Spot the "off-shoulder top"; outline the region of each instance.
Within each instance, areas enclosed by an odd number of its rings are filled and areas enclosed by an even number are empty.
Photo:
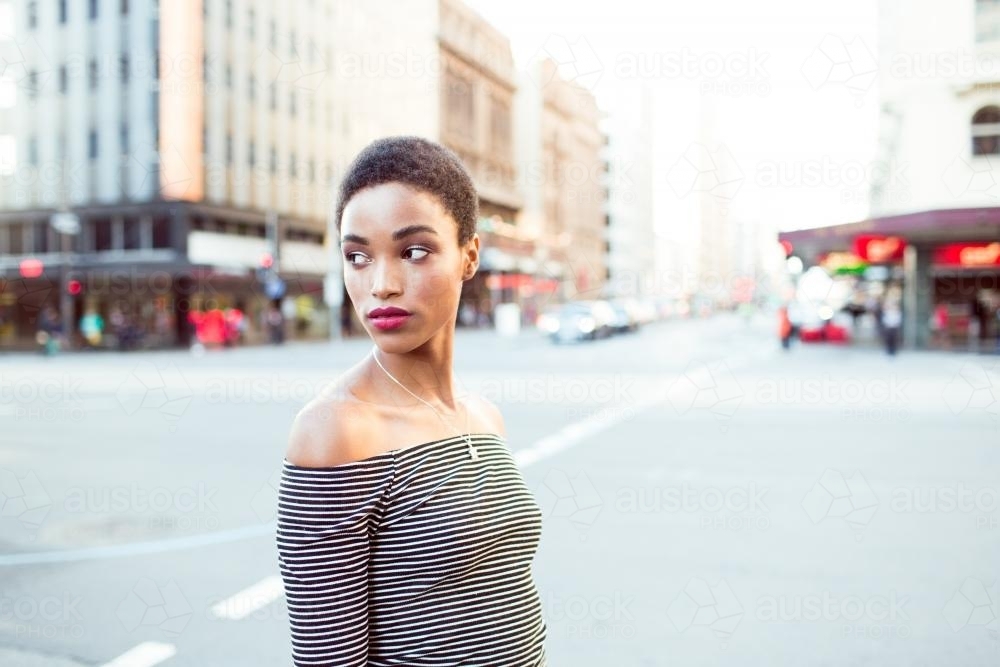
[[[471,436],[480,458],[472,460],[463,435],[376,454],[363,460],[322,468],[296,466],[284,458],[279,488],[276,540],[289,617],[294,665],[443,667],[456,666],[544,667],[546,630],[540,598],[530,568],[541,537],[542,515],[503,436],[481,432]]]

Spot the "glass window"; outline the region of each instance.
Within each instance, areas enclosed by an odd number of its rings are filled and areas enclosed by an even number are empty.
[[[152,240],[153,248],[170,248],[170,218],[166,216],[155,216],[152,221]]]
[[[89,18],[93,20],[98,17],[98,0],[89,0]]]
[[[973,115],[971,132],[972,136],[972,155],[993,155],[1000,154],[1000,106],[988,106],[980,109]]]
[[[127,250],[137,250],[141,248],[141,225],[139,219],[129,217],[123,220],[123,247]]]
[[[97,159],[98,155],[98,136],[96,130],[90,130],[88,137],[88,155],[90,159]]]
[[[110,219],[97,219],[92,222],[93,227],[94,251],[108,251],[112,249],[112,232]]]

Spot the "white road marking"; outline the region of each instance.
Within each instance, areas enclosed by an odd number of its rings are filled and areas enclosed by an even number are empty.
[[[101,667],[149,667],[157,664],[174,656],[177,652],[175,645],[158,642],[149,641],[139,644],[110,662],[106,663]]]
[[[216,604],[211,608],[211,612],[216,618],[232,620],[240,620],[280,598],[284,593],[283,585],[280,575],[271,575],[257,583]]]
[[[231,530],[179,538],[80,549],[0,555],[0,567],[58,562],[71,562],[94,559],[102,559],[147,554],[157,554],[237,541],[245,539],[274,535],[276,530],[276,522],[272,521],[268,524],[254,525]]]

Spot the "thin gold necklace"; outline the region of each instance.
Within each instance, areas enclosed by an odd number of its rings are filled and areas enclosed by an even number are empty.
[[[378,359],[376,354],[377,346],[373,346],[371,353],[372,357],[378,365],[386,374],[392,380],[410,394],[425,404],[447,425],[451,428],[455,426],[444,418],[437,410],[434,406],[411,391],[391,374],[382,364]],[[479,456],[478,452],[472,443],[471,436],[471,432],[469,432],[470,413],[467,407],[466,409],[467,415],[466,432],[463,436],[467,443],[472,460],[478,460]]]

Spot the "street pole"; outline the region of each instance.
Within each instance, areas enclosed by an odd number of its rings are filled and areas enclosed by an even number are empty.
[[[343,270],[338,233],[332,211],[328,219],[325,243],[327,252],[327,272],[324,279],[324,301],[329,309],[330,341],[342,340],[343,336],[341,325],[341,312],[343,304]]]

